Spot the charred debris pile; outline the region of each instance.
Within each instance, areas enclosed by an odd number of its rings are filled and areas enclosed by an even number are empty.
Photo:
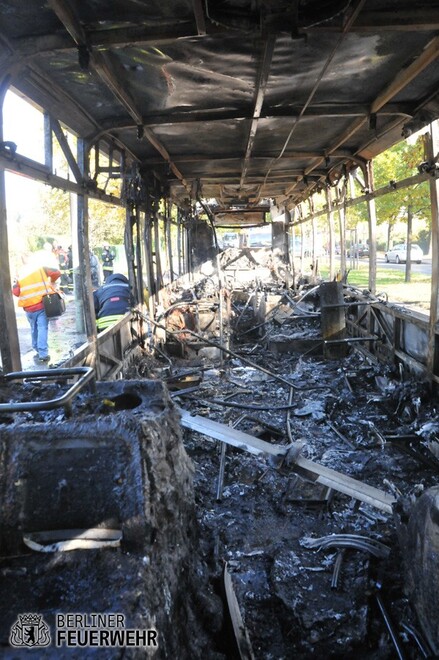
[[[230,260],[211,296],[212,278],[200,278],[197,289],[175,287],[156,333],[167,341],[158,346],[163,353],[162,366],[138,363],[137,373],[164,378],[183,417],[185,445],[195,467],[195,493],[200,531],[200,548],[214,578],[219,578],[224,563],[230,571],[255,658],[322,657],[350,657],[354,651],[371,658],[425,657],[438,654],[439,631],[436,616],[439,556],[437,521],[439,469],[437,406],[427,386],[396,369],[381,365],[368,349],[368,341],[360,341],[347,336],[345,322],[360,305],[378,301],[368,293],[343,284],[322,285],[305,277],[294,290],[284,285],[269,262],[259,279],[252,273],[231,291],[227,288]],[[240,273],[257,269],[241,250],[236,261],[248,259]]]
[[[339,302],[329,303],[335,292],[306,279],[294,289],[284,286],[267,260],[264,273],[250,273],[232,291],[229,267],[169,286],[153,321],[151,348],[125,371],[123,382],[99,383],[94,391],[76,393],[70,405],[55,410],[0,412],[0,429],[4,457],[3,490],[8,506],[1,525],[10,545],[4,549],[2,580],[23,581],[23,592],[34,593],[36,608],[57,580],[58,596],[75,570],[81,586],[82,609],[117,606],[104,598],[87,603],[87,580],[111,567],[112,589],[134,620],[148,609],[148,598],[154,601],[157,628],[162,638],[171,635],[156,657],[268,658],[349,657],[356,652],[365,658],[432,657],[438,653],[439,464],[437,408],[426,385],[379,364],[361,343],[348,341],[343,321],[350,313]],[[112,460],[103,458],[111,436],[129,443],[111,458],[119,464],[108,492],[115,508],[106,507],[103,485],[100,510],[93,514],[93,502],[85,497],[88,513],[72,505],[70,513],[47,522],[51,529],[75,526],[121,529],[121,548],[104,549],[85,555],[78,550],[25,561],[19,552],[22,533],[38,534],[43,526],[42,508],[14,489],[41,451],[39,465],[44,465],[47,442],[40,447],[36,435],[45,433],[45,426],[76,438],[78,452],[84,451],[85,429],[93,419],[95,439],[102,425],[105,448],[93,447],[97,465],[108,471]],[[68,386],[56,378],[49,385],[36,377],[13,388],[14,401],[61,396]],[[120,498],[126,476],[135,470],[136,457],[146,465],[148,478],[131,483],[134,500]],[[345,302],[367,298],[369,294],[338,284],[334,299]],[[148,500],[152,517],[126,524],[135,508],[142,512]],[[19,426],[33,428],[31,450],[22,437],[13,443]],[[0,387],[1,402],[11,400],[11,384],[3,380]],[[1,609],[3,631],[9,626],[8,611]],[[155,459],[148,448],[156,443],[161,449]],[[63,606],[53,598],[47,613]],[[239,271],[256,271],[251,262]],[[59,478],[69,486],[68,472]],[[150,591],[141,584],[152,580]],[[178,643],[179,655],[170,656]],[[86,476],[79,486],[87,490]]]

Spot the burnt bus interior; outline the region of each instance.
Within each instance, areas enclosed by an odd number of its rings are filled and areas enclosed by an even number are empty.
[[[105,650],[105,657],[204,658],[352,658],[423,658],[439,656],[439,433],[437,388],[439,381],[439,216],[438,212],[439,0],[373,0],[116,0],[24,2],[3,0],[0,4],[0,108],[9,89],[31,102],[44,116],[44,163],[28,158],[2,127],[0,147],[0,493],[0,644],[5,657],[15,657],[9,632],[20,613],[40,613],[55,637],[56,613],[122,613],[128,629],[157,629],[158,647]],[[5,177],[8,171],[65,191],[74,201],[74,308],[86,340],[52,369],[31,370],[23,363],[11,286]],[[429,313],[413,311],[384,297],[377,288],[377,197],[428,181],[431,207],[431,296]],[[89,200],[121,207],[126,215],[124,242],[128,275],[135,300],[131,313],[98,335],[93,307],[89,244]],[[414,176],[376,188],[373,167],[375,157],[419,129],[425,129],[425,155]],[[347,284],[345,210],[359,204],[367,205],[369,266],[367,290]],[[328,223],[329,278],[319,279],[313,251],[311,275],[296,270],[294,232],[320,218]],[[54,168],[54,145],[61,149],[71,172],[65,177]],[[50,644],[39,649],[39,657],[67,657],[70,651]],[[254,241],[235,241],[242,228],[254,229]],[[316,194],[326,195],[324,209],[313,206]],[[81,648],[81,657],[95,657],[96,648]],[[218,240],[219,228],[228,230],[228,245]],[[351,179],[361,181],[361,193],[354,194]],[[76,137],[76,151],[66,137],[66,130]],[[117,195],[101,182],[117,182]]]

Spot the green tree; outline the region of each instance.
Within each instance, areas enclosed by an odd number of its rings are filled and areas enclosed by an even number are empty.
[[[42,212],[40,217],[36,220],[35,235],[50,235],[56,237],[70,237],[71,233],[70,220],[70,194],[59,189],[46,186],[41,189],[40,202]]]
[[[59,240],[67,240],[71,245],[71,227],[70,194],[60,189],[47,186],[41,189],[40,202],[42,212],[40,217],[35,219],[34,225],[30,229],[33,236],[54,236]],[[97,248],[108,242],[112,245],[123,244],[126,213],[124,208],[106,203],[100,200],[89,198],[89,243],[92,248]],[[100,173],[97,178],[98,186],[109,195],[120,197],[121,179],[115,179]],[[68,164],[57,140],[53,140],[54,165],[59,176],[67,176],[68,170]],[[66,130],[66,135],[74,154],[76,149],[76,139]],[[101,166],[108,166],[108,159],[101,154]],[[95,163],[92,157],[90,163]]]
[[[389,247],[392,239],[392,230],[396,222],[406,219],[408,230],[411,238],[411,226],[413,218],[423,221],[428,228],[431,224],[430,201],[428,183],[426,182],[395,191],[393,193],[377,198],[376,202],[377,212],[377,220],[379,224],[388,223],[388,230],[387,247]],[[404,179],[417,173],[417,167],[424,159],[424,143],[423,136],[419,136],[414,145],[404,141],[397,144],[377,157],[374,162],[375,187],[379,188],[387,185],[391,188],[396,181]]]
[[[55,188],[45,187],[41,193],[40,203],[42,213],[32,222],[27,224],[27,229],[32,236],[52,236],[58,240],[70,237],[69,244],[71,240],[70,194]],[[123,243],[125,222],[125,209],[120,207],[111,205],[95,199],[89,199],[89,242],[92,247],[102,246],[106,242],[114,245]]]
[[[95,199],[89,199],[89,241],[92,248],[100,247],[105,243],[116,245],[123,244],[124,240],[124,230],[125,226],[126,212],[124,208],[107,204]]]

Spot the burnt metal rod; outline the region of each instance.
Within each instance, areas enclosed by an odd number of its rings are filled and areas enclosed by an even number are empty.
[[[251,292],[248,297],[246,302],[236,322],[236,327],[237,329],[241,320],[254,295],[255,295],[254,292]]]
[[[242,336],[248,334],[269,324],[272,320],[273,319],[268,319],[263,322],[248,329],[239,333],[239,336]]]
[[[66,378],[77,375],[82,376],[63,395],[57,398],[44,401],[34,401],[10,403],[0,403],[0,412],[15,412],[24,411],[47,410],[54,409],[60,407],[69,407],[73,398],[88,382],[94,379],[95,375],[94,371],[92,367],[76,367],[71,368],[19,372],[12,372],[2,377],[1,380],[32,380],[36,379],[51,380],[66,377]]]
[[[380,443],[381,448],[384,448],[386,444],[386,440],[379,430],[375,425],[373,422],[368,422],[369,427],[378,439]]]
[[[160,355],[168,362],[171,373],[172,372],[173,366],[172,360],[160,349],[156,346],[155,345],[154,350]]]
[[[399,435],[383,434],[384,438],[389,441],[394,440],[415,441],[419,442],[421,436],[414,434]]]
[[[221,501],[222,497],[223,489],[224,478],[225,468],[226,448],[227,446],[225,442],[221,442],[221,451],[220,464],[218,480],[216,498],[217,501]]]
[[[290,413],[290,409],[288,409],[286,417],[286,425],[287,435],[290,442],[291,443],[295,442],[294,441],[292,435],[291,424]],[[290,390],[288,400],[288,404],[291,405],[292,403],[294,390],[291,387]]]
[[[223,325],[224,321],[223,298],[223,286],[224,288],[223,276],[221,268],[220,257],[219,252],[217,255],[217,267],[218,273],[219,289],[218,293],[219,297],[219,324],[220,340],[221,346],[224,342],[224,330]],[[223,356],[221,353],[220,362],[222,366],[223,360]]]
[[[364,305],[371,305],[376,303],[376,301],[354,301],[356,302],[340,303],[328,304],[322,305],[322,309],[342,308],[346,307]]]
[[[371,310],[373,316],[384,335],[391,345],[393,339],[391,331],[385,326],[383,321],[379,318],[378,311],[376,308],[372,307]]]
[[[344,378],[345,381],[348,388],[351,394],[352,392],[353,394],[353,389],[348,377],[347,374],[343,374]]]
[[[283,295],[288,299],[293,306],[293,307],[297,307],[307,296],[319,290],[320,286],[321,285],[317,285],[312,288],[308,290],[302,295],[300,297],[297,301],[294,301],[285,291]]]
[[[428,658],[432,657],[431,653],[427,648],[427,644],[418,631],[412,626],[401,621],[401,625],[404,630],[412,636],[424,658]]]
[[[338,550],[335,561],[331,583],[331,589],[338,589],[338,582],[341,568],[345,552],[345,549],[342,548]]]
[[[200,386],[198,385],[196,386],[190,387],[172,391],[169,392],[170,397],[178,397],[187,395],[191,393],[193,393],[199,390]]]
[[[380,338],[375,336],[371,336],[367,337],[353,337],[340,339],[330,340],[323,340],[324,345],[332,344],[349,343],[365,341],[380,341]]]
[[[302,319],[306,319],[315,318],[319,317],[321,314],[320,312],[311,312],[308,314],[302,314],[304,315],[295,314],[289,318],[293,319],[292,320]]]
[[[257,370],[262,372],[274,379],[281,382],[289,388],[293,388],[299,391],[306,391],[320,389],[328,389],[328,386],[316,386],[304,388],[301,388],[297,386],[281,376],[277,375],[265,368],[258,365],[252,361],[227,348],[200,335],[189,329],[184,329],[177,331],[170,331],[164,326],[154,321],[150,320],[151,323],[171,335],[177,335],[183,333],[192,335],[205,343],[220,350]]]
[[[200,403],[215,404],[221,406],[230,407],[240,409],[245,409],[261,411],[269,410],[270,411],[280,411],[289,410],[296,407],[296,404],[287,404],[279,406],[268,405],[258,405],[250,404],[228,401],[221,400],[213,398],[208,401],[201,399],[196,398]]]
[[[311,548],[325,549],[333,547],[340,548],[352,548],[367,551],[379,558],[387,558],[390,553],[390,547],[379,541],[365,536],[352,534],[332,534],[325,537],[315,538],[304,537],[301,542],[302,547]]]
[[[331,422],[327,422],[328,425],[331,430],[349,447],[354,450],[356,449],[355,445],[352,444]]]
[[[376,592],[375,597],[377,603],[386,626],[397,654],[399,660],[405,660],[405,655],[403,650],[397,633],[394,627],[393,623],[381,597],[380,593]]]

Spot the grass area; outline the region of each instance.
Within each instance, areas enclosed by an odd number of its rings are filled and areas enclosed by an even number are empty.
[[[424,312],[428,311],[430,306],[431,286],[431,279],[429,275],[417,273],[411,273],[411,282],[405,283],[405,271],[398,269],[380,269],[377,271],[376,286],[376,290],[377,294],[383,292],[387,294],[390,302],[396,302],[403,303]],[[361,289],[368,289],[368,262],[362,263],[360,261],[358,269],[350,270],[348,276],[348,283]],[[320,268],[320,274],[324,279],[329,277],[329,267],[323,264]]]

